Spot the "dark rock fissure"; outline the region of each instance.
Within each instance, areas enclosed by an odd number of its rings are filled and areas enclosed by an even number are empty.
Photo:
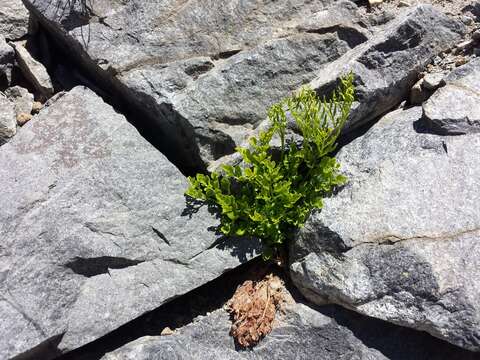
[[[326,316],[334,320],[332,331],[332,336],[335,332],[335,323],[345,327],[370,348],[376,349],[390,359],[395,360],[412,359],[425,360],[429,359],[444,360],[453,358],[458,359],[471,360],[475,359],[475,354],[435,338],[424,332],[417,331],[399,326],[376,319],[369,318],[336,305],[319,306],[313,305],[305,300],[294,287],[288,279],[288,275],[274,266],[265,263],[260,259],[256,259],[222,275],[218,278],[184,295],[172,299],[164,305],[122,326],[108,334],[84,346],[58,357],[57,360],[99,360],[107,353],[115,350],[135,340],[145,336],[160,336],[164,328],[178,329],[193,322],[195,318],[201,315],[207,315],[223,307],[226,302],[232,297],[237,287],[247,280],[259,279],[271,272],[276,273],[285,279],[288,290],[292,293],[296,302],[306,305]],[[331,337],[332,347],[339,339]]]
[[[91,89],[118,112],[125,116],[130,123],[138,130],[141,135],[163,154],[185,175],[193,175],[197,173],[206,171],[205,167],[195,146],[193,130],[186,120],[178,116],[171,109],[165,108],[159,109],[154,99],[147,97],[143,94],[135,94],[112,75],[110,68],[103,70],[94,62],[80,45],[68,43],[47,20],[45,20],[35,7],[25,3],[31,15],[39,24],[39,28],[46,33],[51,54],[57,54],[56,58],[66,68],[66,73],[78,75],[65,90],[69,90],[78,85],[82,85]],[[194,77],[210,69],[196,69],[192,75]],[[45,64],[50,74],[53,68]],[[88,29],[85,36],[84,42],[88,40]]]
[[[103,256],[104,257],[87,258],[83,258],[77,257],[64,265],[73,271],[77,274],[84,276],[89,277],[95,276],[101,274],[108,273],[108,269],[120,269],[125,268],[131,266],[135,266],[145,261],[143,260],[133,260],[119,257],[115,257]]]
[[[152,225],[152,229],[156,235],[166,243],[166,244],[170,246],[171,244],[170,242],[163,233],[154,227]]]
[[[195,317],[203,315],[222,307],[225,302],[232,297],[237,287],[255,274],[256,276],[269,270],[263,263],[261,259],[258,258],[225,273],[214,280],[198,288],[171,300],[157,309],[145,314],[102,337],[88,344],[60,356],[57,360],[98,360],[106,353],[114,350],[140,337],[160,335],[163,329],[167,327],[174,329],[182,327],[192,322]]]

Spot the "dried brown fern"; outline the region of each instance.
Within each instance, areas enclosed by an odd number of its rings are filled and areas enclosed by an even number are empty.
[[[264,337],[271,332],[276,313],[284,299],[283,291],[284,287],[283,281],[277,276],[270,274],[260,281],[256,282],[250,280],[241,285],[236,291],[233,297],[227,304],[227,310],[232,316],[233,322],[230,334],[234,337],[238,345],[242,347],[250,347],[255,345]]]

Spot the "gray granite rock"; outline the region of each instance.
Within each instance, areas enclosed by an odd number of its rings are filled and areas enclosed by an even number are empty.
[[[309,299],[319,304],[329,302],[340,304],[363,314],[427,332],[458,346],[474,351],[480,351],[480,279],[480,181],[480,157],[475,149],[480,148],[480,136],[476,134],[452,137],[442,136],[416,131],[421,129],[422,108],[417,107],[407,110],[398,110],[385,116],[363,136],[343,148],[337,157],[350,182],[335,196],[325,200],[323,211],[312,214],[305,226],[299,233],[291,251],[291,274],[294,282]]]
[[[348,1],[330,1],[284,0],[266,3],[250,0],[239,2],[235,0],[217,1],[141,1],[120,2],[111,0],[99,0],[92,3],[92,18],[78,16],[83,10],[77,1],[73,8],[64,6],[67,0],[26,0],[27,5],[49,30],[58,37],[68,51],[77,54],[84,67],[110,90],[115,91],[136,108],[145,112],[145,117],[157,127],[153,131],[164,134],[163,151],[177,157],[182,166],[196,167],[230,153],[266,115],[268,107],[314,78],[323,65],[336,59],[360,43],[365,42],[371,32],[357,24],[356,6]]]
[[[204,208],[196,209],[186,206],[183,194],[187,185],[185,177],[157,150],[139,135],[135,128],[90,90],[78,87],[68,93],[56,95],[36,117],[35,121],[29,122],[15,138],[0,149],[0,196],[2,202],[0,216],[0,358],[5,359],[22,354],[30,358],[47,359],[90,342],[131,320],[247,261],[257,254],[258,243],[252,240],[223,238],[214,232],[219,221]]]
[[[15,59],[15,53],[11,46],[9,46],[4,37],[0,33],[0,89],[6,88],[10,85],[11,81],[11,74],[13,66]]]
[[[438,90],[423,106],[424,116],[430,128],[436,133],[453,135],[480,132],[480,59],[476,58],[468,63],[454,70],[445,78],[446,86]]]
[[[318,72],[318,76],[309,85],[322,95],[329,92],[337,81],[338,77],[350,71],[354,72],[356,78],[357,98],[346,126],[346,131],[353,129],[374,119],[392,109],[408,97],[410,90],[417,80],[420,72],[430,61],[438,53],[450,47],[460,40],[464,31],[464,25],[448,17],[429,5],[419,5],[407,9],[369,40],[328,65]]]
[[[304,304],[296,303],[288,306],[284,314],[279,314],[272,332],[251,350],[242,350],[235,347],[233,339],[229,335],[231,323],[228,314],[223,310],[218,310],[206,316],[197,318],[192,324],[179,329],[171,336],[146,336],[127,344],[120,348],[105,355],[101,360],[119,360],[132,359],[139,360],[204,359],[221,360],[246,359],[266,360],[273,359],[292,359],[303,360],[320,359],[324,360],[355,359],[383,360],[388,359],[429,360],[448,360],[452,359],[473,360],[475,355],[449,345],[422,333],[398,327],[373,319],[365,318],[339,308],[331,307],[312,308]]]
[[[105,355],[102,360],[136,359],[141,360],[154,359],[158,360],[183,359],[213,359],[275,359],[279,358],[292,359],[308,359],[313,357],[321,359],[334,359],[345,358],[374,360],[379,359],[388,359],[377,350],[369,348],[358,339],[347,329],[339,325],[332,319],[302,304],[290,305],[286,314],[277,324],[273,332],[251,351],[237,351],[233,339],[229,334],[231,324],[229,316],[225,310],[218,310],[207,316],[198,318],[192,324],[180,329],[171,336],[156,336],[144,337],[126,345],[115,351]]]
[[[7,141],[16,134],[16,122],[15,117],[14,104],[5,96],[0,92],[0,145],[4,144]]]
[[[35,59],[33,57],[25,47],[23,42],[11,43],[15,50],[17,63],[26,79],[30,81],[37,91],[40,93],[44,100],[48,99],[53,95],[54,91],[53,85],[50,77],[44,65]]]
[[[432,73],[427,73],[423,79],[423,84],[422,84],[425,88],[425,89],[433,91],[444,85],[444,80],[445,74],[440,72],[436,72]]]
[[[22,0],[2,0],[0,3],[0,34],[11,40],[16,40],[24,36],[28,33],[29,13],[23,4]]]
[[[5,94],[15,105],[15,113],[17,117],[21,114],[29,114],[32,112],[32,108],[34,100],[34,96],[26,89],[22,87],[18,86],[14,86],[6,89]]]
[[[368,41],[354,48],[338,59],[328,64],[317,72],[317,77],[307,85],[316,90],[321,96],[328,95],[335,86],[339,77],[353,70],[356,76],[356,94],[357,100],[354,104],[344,131],[348,132],[365,123],[375,119],[408,98],[411,104],[420,104],[431,96],[431,91],[427,90],[422,87],[423,80],[417,82],[420,72],[438,52],[452,45],[462,37],[463,25],[450,19],[430,6],[426,5],[420,5],[407,10],[398,15],[396,20],[388,22],[377,29]],[[241,154],[233,153],[209,163],[208,171],[217,171],[223,163],[237,164],[241,162]],[[250,135],[255,135],[261,130],[269,126],[268,118],[262,122]],[[295,129],[290,129],[289,134],[296,138]],[[248,140],[240,146],[248,147]]]

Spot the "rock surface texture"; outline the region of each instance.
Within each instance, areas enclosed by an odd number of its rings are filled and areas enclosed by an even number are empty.
[[[233,340],[228,334],[231,324],[228,314],[223,310],[218,310],[204,317],[199,318],[191,324],[178,330],[171,336],[150,336],[141,338],[105,355],[101,360],[123,360],[127,359],[144,360],[162,360],[181,359],[185,360],[208,359],[236,360],[245,359],[286,359],[309,360],[313,359],[332,360],[344,359],[375,360],[397,359],[424,360],[428,359],[445,360],[461,357],[462,360],[474,360],[474,355],[448,345],[432,338],[425,334],[415,334],[411,331],[392,326],[377,320],[360,318],[343,310],[330,307],[323,307],[318,311],[298,302],[288,306],[284,314],[277,319],[274,329],[259,345],[251,350],[237,351]]]
[[[67,0],[36,0],[26,2],[29,7],[51,31],[63,40],[64,47],[80,55],[84,66],[111,89],[114,89],[138,109],[142,109],[164,136],[165,149],[179,148],[175,155],[185,166],[196,166],[233,152],[236,144],[242,141],[251,129],[265,118],[267,108],[294,90],[313,79],[317,70],[367,39],[369,31],[356,25],[355,5],[347,1],[332,5],[333,1],[309,1],[301,0],[260,3],[255,0],[241,1],[234,0],[222,1],[134,1],[123,3],[111,0],[94,1],[87,16],[79,16],[85,11],[78,2],[71,6],[65,6]]]
[[[16,125],[14,105],[6,96],[0,93],[0,145],[4,144],[5,142],[16,134]]]
[[[28,79],[35,88],[41,95],[44,100],[50,98],[54,92],[52,81],[44,65],[35,59],[33,57],[23,44],[19,43],[11,43],[15,50],[17,62],[25,78]]]
[[[480,158],[477,151],[480,147],[480,137],[477,133],[460,136],[440,136],[423,132],[422,107],[417,107],[407,110],[398,110],[385,116],[363,136],[343,148],[337,157],[349,179],[348,185],[335,196],[326,200],[322,211],[311,216],[292,249],[291,272],[294,281],[308,299],[317,303],[334,302],[367,315],[424,331],[466,349],[480,352],[480,283],[474,279],[480,279],[480,182]]]
[[[22,0],[2,0],[0,3],[0,34],[4,36],[10,40],[15,40],[19,39],[23,37],[27,34],[28,30],[29,18],[29,13],[23,4]]]
[[[63,40],[64,46],[80,54],[85,67],[123,94],[134,105],[145,110],[171,143],[165,147],[175,146],[184,149],[184,154],[176,152],[182,163],[197,166],[233,152],[235,148],[265,116],[268,107],[306,83],[321,91],[331,88],[331,81],[348,70],[354,70],[358,76],[360,105],[352,115],[351,124],[360,124],[382,114],[400,102],[413,84],[418,73],[437,52],[449,47],[461,37],[463,26],[428,6],[420,6],[406,11],[395,21],[372,35],[367,21],[357,16],[355,4],[347,1],[283,1],[260,4],[252,0],[241,2],[230,0],[225,3],[197,1],[128,2],[125,6],[110,0],[94,1],[92,18],[72,24],[65,19],[79,18],[82,9],[62,6],[67,0],[27,0],[27,4],[54,33]],[[324,65],[338,59],[323,72]],[[376,103],[381,98],[381,105]]]
[[[431,130],[440,134],[451,135],[455,135],[480,132],[480,59],[477,58],[451,72],[445,80],[447,85],[436,92],[423,106],[424,116]]]
[[[0,176],[2,205],[0,212],[0,358],[7,359],[22,354],[31,358],[48,359],[59,353],[73,349],[96,339],[125,323],[175,297],[183,294],[255,256],[257,243],[252,240],[239,242],[219,237],[214,230],[218,222],[204,207],[194,211],[186,206],[183,194],[187,185],[185,178],[163,155],[139,135],[135,128],[92,92],[78,86],[67,94],[57,96],[11,141],[0,149]]]
[[[0,31],[0,87],[1,89],[5,88],[10,85],[11,81],[11,74],[15,57],[15,53],[11,46],[9,46],[4,37]]]
[[[342,74],[352,70],[356,77],[356,101],[345,130],[352,129],[373,120],[389,111],[406,99],[412,86],[416,83],[419,74],[437,53],[447,49],[460,39],[464,29],[463,25],[440,13],[430,5],[419,5],[409,9],[390,22],[374,37],[325,67],[309,85],[321,94],[328,93]]]

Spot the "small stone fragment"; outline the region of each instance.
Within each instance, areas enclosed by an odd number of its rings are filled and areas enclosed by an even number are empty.
[[[11,43],[16,53],[17,61],[21,70],[23,74],[42,95],[46,99],[50,98],[54,92],[53,85],[50,77],[45,67],[41,63],[34,59],[25,47],[20,43]]]
[[[475,30],[477,31],[473,32],[471,37],[473,41],[478,42],[480,42],[480,30]]]
[[[412,5],[409,2],[405,1],[401,1],[398,3],[398,7],[408,7]]]
[[[455,62],[455,66],[460,66],[466,64],[468,61],[468,59],[464,57],[462,57],[458,58]]]
[[[455,53],[458,54],[462,52],[464,52],[471,48],[473,46],[473,42],[470,38],[470,40],[466,40],[456,45]]]
[[[43,104],[41,102],[35,101],[34,101],[32,105],[32,113],[35,114],[39,112],[43,108]]]
[[[370,7],[371,6],[377,6],[381,4],[382,2],[383,4],[383,0],[369,0]]]
[[[30,114],[25,113],[21,113],[16,116],[17,124],[20,126],[22,126],[32,119],[33,116]]]
[[[161,336],[165,336],[172,335],[175,333],[172,329],[169,328],[171,327],[166,327],[162,330],[161,335]]]
[[[444,85],[444,74],[439,72],[435,72],[437,73],[429,73],[425,75],[422,85],[425,89],[434,91],[443,85]]]
[[[471,16],[465,15],[461,17],[461,21],[466,25],[467,25],[467,26],[472,24],[473,22],[473,18]]]

